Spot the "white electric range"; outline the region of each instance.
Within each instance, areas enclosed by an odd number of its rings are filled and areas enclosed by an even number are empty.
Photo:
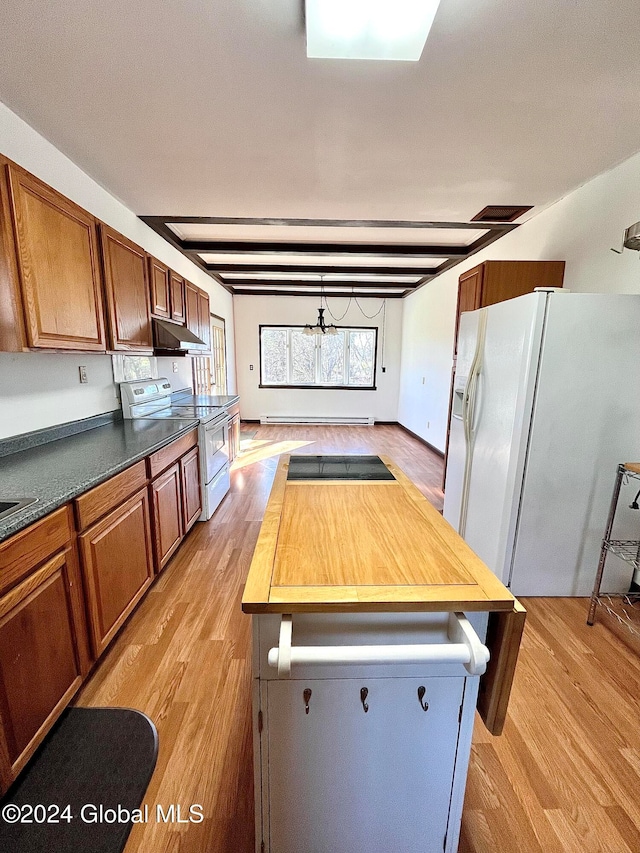
[[[164,378],[152,380],[138,380],[120,383],[122,410],[125,419],[144,419],[199,420],[198,437],[200,465],[202,506],[200,521],[206,521],[211,517],[230,488],[228,416],[223,408],[193,405],[172,401],[170,382]]]

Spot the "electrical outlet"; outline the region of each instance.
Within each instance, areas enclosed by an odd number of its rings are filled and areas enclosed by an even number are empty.
[[[88,384],[88,377],[87,370],[86,366],[81,365],[79,368],[79,380],[81,384]]]
[[[386,367],[384,366],[383,365],[381,369],[383,374],[384,373],[386,372]]]
[[[425,377],[422,377],[422,383],[424,386],[425,382]]]
[[[178,363],[177,361],[173,361],[172,363],[172,367],[173,373],[178,373]]]
[[[249,366],[249,370],[252,371],[253,371],[254,367],[253,364],[250,364]]]
[[[427,421],[427,429],[431,428],[430,427],[430,423],[431,422]]]

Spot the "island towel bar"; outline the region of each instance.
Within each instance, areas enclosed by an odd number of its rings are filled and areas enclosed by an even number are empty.
[[[462,663],[470,675],[483,675],[489,658],[489,650],[482,643],[469,621],[462,613],[449,613],[448,643],[428,644],[337,646],[292,646],[292,614],[282,614],[278,647],[270,649],[268,655],[269,666],[277,668],[279,677],[290,678],[292,666],[410,664],[429,663],[433,664]]]

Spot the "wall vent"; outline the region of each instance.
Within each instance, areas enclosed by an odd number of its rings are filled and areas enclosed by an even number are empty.
[[[473,217],[470,221],[475,222],[512,222],[528,211],[532,209],[532,206],[491,205],[486,207]]]
[[[301,425],[373,425],[375,421],[374,416],[367,416],[355,417],[351,416],[339,417],[330,416],[274,415],[265,415],[260,417],[260,424]]]

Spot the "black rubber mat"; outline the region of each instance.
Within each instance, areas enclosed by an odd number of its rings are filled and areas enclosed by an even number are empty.
[[[126,813],[140,808],[156,763],[158,748],[157,730],[151,720],[139,711],[119,708],[71,708],[66,711],[15,783],[0,802],[0,850],[9,853],[121,853],[133,826]]]
[[[395,480],[394,476],[378,456],[364,455],[292,455],[289,462],[288,479],[293,480],[303,479],[308,480],[336,479],[341,480]]]

